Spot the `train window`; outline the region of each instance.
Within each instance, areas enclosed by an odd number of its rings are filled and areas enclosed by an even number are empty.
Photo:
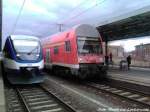
[[[3,50],[4,56],[4,57],[9,58],[11,58],[9,51],[11,50],[8,50],[7,46],[8,47],[5,43],[5,45]]]
[[[41,55],[40,56],[41,52],[41,48],[40,43],[38,40],[28,39],[13,39],[12,42],[14,49],[15,50],[17,59],[26,60],[35,60],[39,59]]]
[[[81,54],[101,54],[102,52],[102,48],[100,44],[100,42],[98,38],[86,37],[79,37],[78,40],[78,53]]]
[[[71,46],[70,41],[66,41],[65,44],[65,50],[69,52],[71,51]]]
[[[54,49],[54,54],[58,54],[58,46],[55,46]]]
[[[4,56],[8,58],[8,51],[6,47],[6,45],[5,45],[3,50]]]

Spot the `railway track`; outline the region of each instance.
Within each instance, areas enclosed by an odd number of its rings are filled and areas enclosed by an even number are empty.
[[[5,112],[26,112],[24,106],[23,107],[22,103],[19,98],[15,90],[16,89],[10,88],[12,89],[8,88],[5,88],[6,105],[8,105],[6,107],[7,111]]]
[[[51,92],[45,87],[38,85],[40,86],[28,87],[22,87],[24,88],[18,87],[14,88],[14,89],[19,97],[21,104],[20,104],[15,108],[19,111],[14,111],[13,109],[13,112],[76,112],[76,110],[74,109],[69,105],[61,100],[56,96],[55,95],[55,94]]]
[[[116,87],[112,87],[109,85],[102,84],[92,83],[86,83],[87,86],[91,88],[95,88],[94,89],[109,93],[110,94],[112,94],[126,99],[131,100],[139,104],[150,107],[150,96],[146,94],[144,94],[141,92],[133,91],[132,89],[132,91],[125,89],[118,88]]]

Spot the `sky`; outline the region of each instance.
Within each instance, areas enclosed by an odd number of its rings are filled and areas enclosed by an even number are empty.
[[[122,40],[114,41],[110,42],[109,45],[114,45],[114,46],[118,45],[123,47],[126,52],[129,52],[135,50],[135,46],[141,44],[145,44],[150,43],[150,36],[145,36],[147,37],[143,37],[131,39]]]
[[[135,11],[141,9],[141,8],[150,6],[150,0],[3,0],[3,16],[2,31],[3,45],[5,41],[5,40],[8,35],[19,34],[25,34],[30,35],[37,36],[40,38],[46,37],[55,33],[59,32],[59,28],[61,24],[61,27],[62,31],[63,31],[74,26],[75,25],[84,23],[86,24],[90,24],[96,27],[101,24],[109,21],[113,18],[119,17]]]

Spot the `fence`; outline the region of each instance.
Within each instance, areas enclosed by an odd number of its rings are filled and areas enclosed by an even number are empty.
[[[131,62],[131,66],[142,67],[150,68],[150,59],[149,61],[139,60],[132,59]],[[115,65],[119,65],[121,60],[126,60],[126,58],[122,58],[116,57],[117,58],[113,58],[113,61]]]

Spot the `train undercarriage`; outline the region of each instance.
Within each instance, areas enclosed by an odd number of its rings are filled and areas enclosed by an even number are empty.
[[[105,65],[101,64],[79,64],[79,68],[71,68],[58,65],[54,65],[48,68],[50,68],[52,73],[53,74],[65,76],[75,76],[81,79],[96,78],[102,79],[106,79],[107,77],[107,67]],[[47,68],[49,67],[47,67],[45,67]]]

